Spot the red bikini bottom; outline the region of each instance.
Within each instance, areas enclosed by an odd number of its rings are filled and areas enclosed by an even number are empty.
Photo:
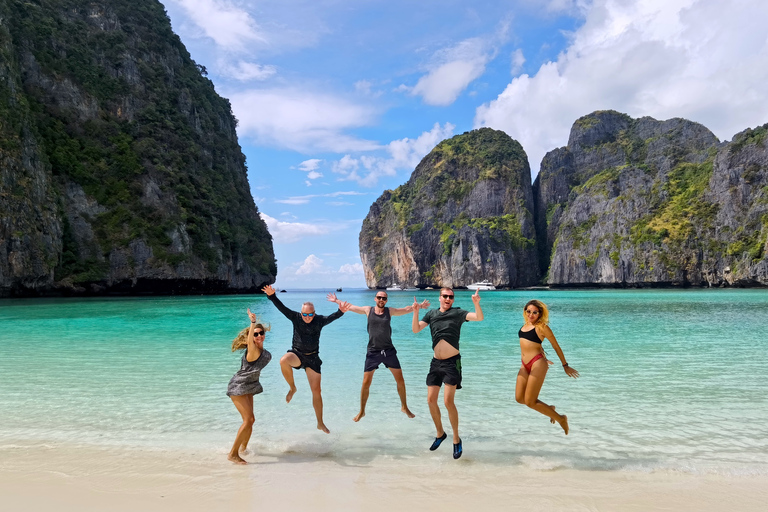
[[[540,353],[536,355],[527,363],[521,360],[522,363],[527,372],[530,373],[533,365],[535,362],[544,357],[544,355]]]

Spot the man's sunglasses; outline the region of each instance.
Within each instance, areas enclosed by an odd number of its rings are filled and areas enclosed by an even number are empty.
[[[454,295],[448,295],[444,294],[440,296],[445,299],[449,299],[453,300],[454,299]]]
[[[376,300],[380,300],[387,301],[388,299],[388,297],[379,296],[375,296]]]
[[[314,312],[310,313],[305,313],[301,312],[302,316],[307,317],[312,317],[316,314]]]

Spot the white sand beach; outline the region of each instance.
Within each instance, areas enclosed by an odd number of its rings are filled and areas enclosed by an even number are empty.
[[[768,476],[696,475],[672,472],[650,472],[557,470],[539,471],[518,467],[493,466],[472,460],[470,456],[454,462],[448,452],[405,460],[378,457],[373,460],[341,459],[332,455],[311,458],[298,454],[275,456],[245,455],[253,464],[237,466],[225,460],[226,453],[183,453],[73,446],[17,445],[5,444],[0,454],[0,493],[3,511],[55,511],[59,512],[184,510],[189,511],[231,510],[406,511],[526,510],[541,511],[666,511],[764,511],[768,493]]]

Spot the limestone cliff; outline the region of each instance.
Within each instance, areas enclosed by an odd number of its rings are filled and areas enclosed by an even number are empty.
[[[254,204],[246,178],[245,160],[236,138],[236,123],[228,101],[217,95],[203,68],[195,64],[173,30],[161,4],[156,0],[85,1],[81,0],[7,0],[0,5],[0,296],[36,294],[238,292],[253,291],[275,279],[276,269],[271,238]]]
[[[534,186],[542,268],[549,266],[546,282],[551,285],[604,285],[637,286],[721,284],[768,285],[766,242],[768,235],[768,150],[766,146],[766,126],[737,135],[730,144],[721,144],[711,132],[699,124],[680,119],[660,121],[649,118],[634,119],[614,111],[594,113],[577,120],[572,129],[567,147],[546,154]]]
[[[360,232],[360,248],[367,286],[374,288],[393,285],[426,287],[431,286],[460,287],[486,278],[498,286],[512,287],[536,284],[540,278],[536,255],[530,170],[526,155],[519,143],[502,132],[483,128],[441,142],[418,165],[407,183],[393,191],[386,191],[371,207]]]

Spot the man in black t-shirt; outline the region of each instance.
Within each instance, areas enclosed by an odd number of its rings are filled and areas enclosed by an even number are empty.
[[[461,388],[461,359],[459,351],[460,328],[465,321],[482,321],[484,317],[480,304],[480,298],[478,290],[471,296],[475,309],[474,313],[453,307],[454,293],[451,288],[441,288],[440,293],[440,308],[428,311],[419,322],[418,309],[414,309],[412,329],[415,334],[430,325],[434,355],[426,381],[428,388],[428,406],[438,434],[429,450],[435,451],[447,436],[443,428],[440,409],[437,402],[441,385],[445,384],[443,396],[453,432],[454,449],[453,454],[454,459],[458,459],[463,453],[462,443],[458,431],[458,413],[454,400],[456,390]],[[418,304],[414,296],[414,305]]]
[[[355,306],[350,304],[349,311],[367,316],[367,329],[369,336],[360,401],[360,411],[352,420],[358,422],[365,414],[365,409],[374,372],[383,363],[392,373],[396,381],[397,389],[401,402],[401,410],[410,418],[416,417],[408,408],[406,398],[406,389],[401,367],[391,336],[391,317],[404,315],[412,311],[414,306],[410,305],[404,308],[391,308],[385,307],[389,295],[383,290],[378,290],[375,296],[375,306]],[[335,293],[331,293],[326,296],[329,301],[341,304]],[[426,300],[416,306],[417,309],[427,309],[430,303]]]
[[[290,402],[297,389],[295,385],[293,374],[294,369],[304,369],[312,392],[313,404],[317,419],[317,428],[326,433],[331,433],[323,421],[323,405],[321,393],[321,366],[322,362],[319,357],[319,339],[322,328],[342,316],[349,308],[349,303],[340,301],[338,311],[326,317],[315,313],[314,305],[310,302],[306,302],[302,305],[301,312],[292,311],[283,304],[276,295],[273,286],[267,285],[262,290],[277,308],[293,325],[292,347],[280,360],[281,371],[286,381],[289,385],[289,391],[286,397],[286,402]]]

